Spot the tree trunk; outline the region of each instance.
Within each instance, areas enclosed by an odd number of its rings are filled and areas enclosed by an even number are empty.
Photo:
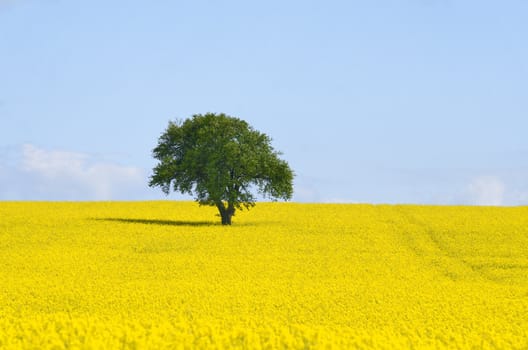
[[[227,208],[225,206],[223,202],[217,202],[217,207],[220,213],[222,226],[223,225],[229,225],[233,224],[231,219],[234,214],[235,210],[235,209],[232,203],[228,203]]]
[[[232,224],[231,215],[230,215],[226,212],[224,216],[222,218],[222,224],[225,225],[230,225]]]

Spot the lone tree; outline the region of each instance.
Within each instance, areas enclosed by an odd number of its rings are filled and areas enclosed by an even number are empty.
[[[294,175],[287,162],[279,158],[280,153],[272,149],[270,137],[253,129],[248,123],[240,119],[221,114],[208,113],[204,115],[197,114],[182,122],[170,122],[166,130],[159,138],[157,147],[153,149],[153,157],[160,161],[155,167],[149,183],[150,187],[159,186],[166,195],[172,190],[193,195],[200,205],[217,206],[223,225],[230,225],[236,209],[250,208],[255,205],[255,197],[251,191],[255,189],[261,194],[271,199],[291,199],[293,188],[292,181]]]

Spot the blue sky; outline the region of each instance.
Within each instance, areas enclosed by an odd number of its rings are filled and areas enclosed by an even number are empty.
[[[528,57],[528,2],[520,0],[491,1],[421,0],[330,1],[128,1],[0,0],[0,200],[136,200],[165,198],[161,191],[147,187],[147,179],[155,163],[150,153],[169,120],[207,112],[221,112],[247,120],[255,128],[272,136],[274,145],[296,172],[294,201],[309,202],[344,202],[510,205],[528,205]],[[186,198],[173,193],[169,199]]]

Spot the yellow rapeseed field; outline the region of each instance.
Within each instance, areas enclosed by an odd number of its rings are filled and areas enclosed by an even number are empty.
[[[0,349],[214,349],[233,348],[262,349],[359,348],[393,349],[397,348],[528,349],[528,207],[510,208],[258,203],[251,211],[237,213],[232,227],[221,227],[214,208],[199,207],[194,202],[0,202]]]

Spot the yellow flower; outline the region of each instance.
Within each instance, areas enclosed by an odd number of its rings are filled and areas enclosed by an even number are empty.
[[[528,348],[528,208],[461,207],[260,203],[250,211],[238,213],[233,227],[217,225],[214,208],[201,207],[191,202],[87,202],[83,203],[31,202],[1,202],[0,208],[0,349],[201,349],[274,349],[278,348],[309,349],[344,348],[348,349],[443,348]]]

